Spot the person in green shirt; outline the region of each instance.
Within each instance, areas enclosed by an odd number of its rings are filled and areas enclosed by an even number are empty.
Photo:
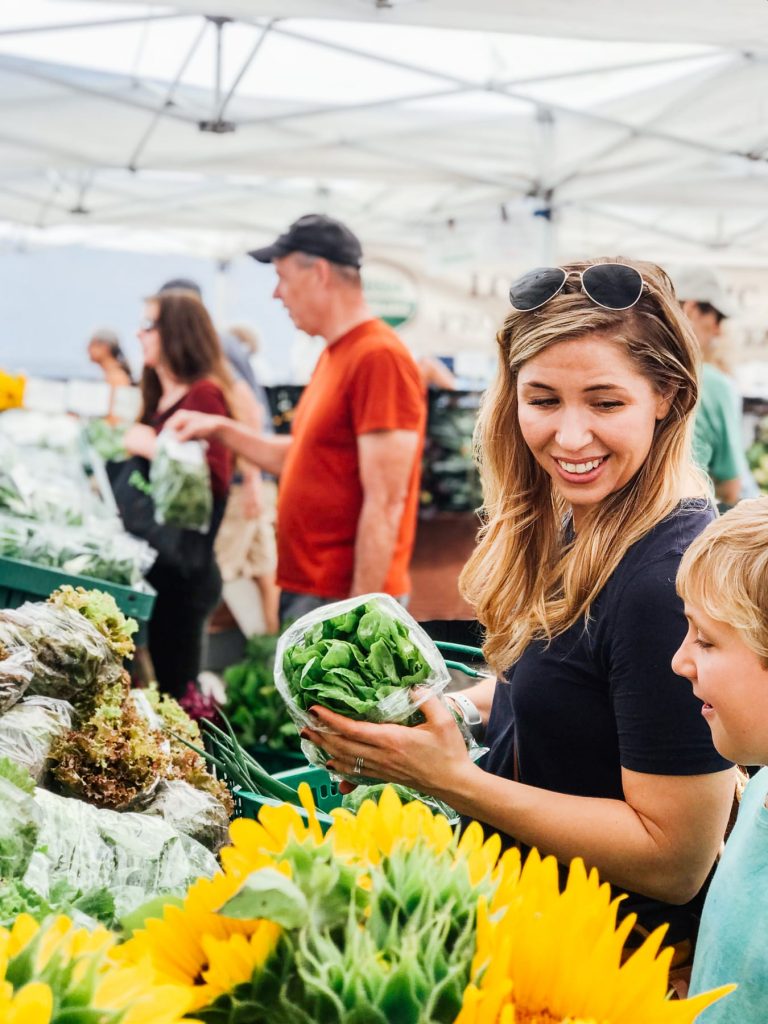
[[[732,380],[713,364],[714,344],[721,331],[723,321],[731,314],[731,308],[717,277],[708,267],[684,267],[675,277],[676,294],[698,340],[703,360],[700,397],[694,424],[694,455],[697,462],[712,478],[718,500],[725,505],[735,505],[742,495],[742,478],[746,472],[741,416],[741,399]]]

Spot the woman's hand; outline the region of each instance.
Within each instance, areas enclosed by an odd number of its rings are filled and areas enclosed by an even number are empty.
[[[431,697],[419,706],[426,719],[425,723],[414,727],[392,724],[378,724],[354,721],[319,706],[312,707],[311,712],[331,733],[307,727],[300,734],[330,754],[329,769],[353,776],[358,757],[364,759],[360,774],[402,784],[433,795],[448,794],[455,789],[460,789],[464,775],[475,768],[468,755],[464,740],[450,711],[437,697]]]
[[[123,444],[126,451],[131,455],[141,456],[149,460],[153,460],[156,450],[157,436],[153,428],[145,424],[135,423],[126,432],[123,439]]]

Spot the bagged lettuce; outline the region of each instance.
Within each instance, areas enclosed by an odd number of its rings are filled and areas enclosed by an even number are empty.
[[[401,605],[387,594],[372,594],[327,605],[297,620],[280,638],[275,661],[275,683],[298,729],[310,724],[309,709],[317,704],[352,719],[374,722],[391,722],[412,726],[424,721],[419,706],[431,696],[441,695],[451,678],[442,656],[430,638]],[[323,768],[328,758],[324,751],[308,741],[302,741],[302,750],[310,763]],[[360,775],[343,775],[349,782],[374,783],[381,780]]]
[[[40,783],[48,767],[52,744],[71,727],[74,710],[68,702],[51,698],[32,696],[23,699],[0,717],[0,757],[5,757],[26,770],[35,782]]]
[[[206,533],[210,529],[212,510],[212,495],[210,473],[203,445],[198,441],[181,442],[172,431],[162,431],[158,438],[156,453],[151,463],[149,480],[155,511],[155,518],[158,523]]]
[[[60,882],[76,890],[87,893],[108,887],[113,897],[117,916],[123,916],[156,895],[168,893],[181,894],[200,876],[211,877],[219,868],[211,853],[196,841],[174,829],[160,818],[145,814],[100,809],[80,801],[37,789],[34,794],[34,803],[40,815],[40,825],[36,845],[23,878],[25,884],[47,899]]]
[[[34,782],[26,771],[6,758],[0,758],[0,878],[20,877],[26,871],[38,840],[41,816],[34,800]]]

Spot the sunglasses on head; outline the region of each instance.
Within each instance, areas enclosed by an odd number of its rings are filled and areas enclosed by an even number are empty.
[[[593,264],[581,271],[552,267],[537,268],[526,273],[511,285],[509,295],[511,305],[516,311],[527,312],[536,310],[561,293],[569,277],[575,274],[579,277],[582,290],[592,302],[601,307],[613,310],[625,310],[637,304],[643,292],[644,280],[636,268],[620,263]]]

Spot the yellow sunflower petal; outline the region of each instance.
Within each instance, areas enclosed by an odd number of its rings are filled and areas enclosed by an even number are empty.
[[[3,1006],[3,1001],[0,995],[0,1008],[3,1024],[49,1024],[53,1010],[53,995],[49,986],[39,982],[31,982],[22,988]]]
[[[728,987],[692,1000],[671,1001],[666,998],[671,949],[660,950],[666,928],[657,929],[625,963],[621,963],[624,944],[634,922],[633,914],[617,925],[618,899],[613,899],[608,883],[601,883],[595,870],[587,872],[581,860],[573,861],[564,891],[560,893],[557,862],[551,857],[542,859],[534,849],[519,872],[515,860],[504,855],[495,874],[499,885],[488,907],[483,899],[478,904],[477,946],[472,968],[472,982],[466,990],[463,1009],[457,1024],[597,1024],[691,1024],[700,1011],[728,991]]]

